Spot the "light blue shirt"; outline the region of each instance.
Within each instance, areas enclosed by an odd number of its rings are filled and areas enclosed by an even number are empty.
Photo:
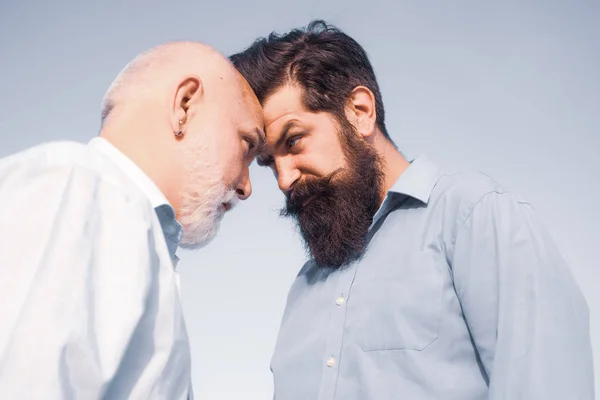
[[[311,260],[305,264],[291,287],[271,365],[276,400],[427,400],[432,399],[455,400],[495,399],[556,400],[594,399],[593,367],[587,305],[565,262],[532,207],[483,174],[471,172],[444,174],[426,157],[414,160],[388,193],[373,222],[368,250],[362,259],[338,271],[318,268]]]

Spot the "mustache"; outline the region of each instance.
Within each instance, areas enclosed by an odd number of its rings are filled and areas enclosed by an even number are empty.
[[[229,203],[232,209],[236,207],[240,200],[235,190],[231,188],[224,196],[222,200],[222,203]]]
[[[315,197],[322,197],[333,196],[335,193],[335,186],[333,183],[334,179],[342,172],[342,168],[339,168],[325,177],[321,178],[306,178],[302,181],[297,183],[294,187],[291,192],[286,193],[286,208],[282,212],[283,215],[295,215],[299,213],[308,199]]]

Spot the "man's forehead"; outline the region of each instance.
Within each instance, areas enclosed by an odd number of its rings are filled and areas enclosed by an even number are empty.
[[[263,104],[264,122],[266,129],[269,130],[269,127],[277,122],[282,122],[286,117],[290,117],[296,113],[302,112],[304,108],[301,101],[300,91],[296,86],[286,85],[268,97]]]
[[[263,111],[258,102],[252,102],[245,99],[243,104],[242,111],[237,114],[241,125],[241,130],[243,131],[256,133],[261,141],[266,140],[265,128],[263,116]]]
[[[254,96],[254,102],[251,96],[244,96],[239,103],[240,107],[235,112],[240,121],[248,121],[249,124],[252,124],[252,129],[259,128],[257,129],[264,130],[264,117],[262,108]],[[235,107],[230,107],[231,111],[234,111]],[[249,126],[245,128],[248,130]]]

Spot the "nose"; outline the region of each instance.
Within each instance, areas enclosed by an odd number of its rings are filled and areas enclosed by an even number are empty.
[[[276,170],[275,174],[277,178],[278,184],[280,190],[285,193],[289,191],[300,177],[301,176],[300,171],[296,168],[289,162],[284,159],[280,159],[275,161]]]
[[[247,199],[251,196],[252,192],[252,187],[250,178],[249,173],[249,168],[245,166],[243,174],[237,185],[236,190],[237,197],[242,201]]]

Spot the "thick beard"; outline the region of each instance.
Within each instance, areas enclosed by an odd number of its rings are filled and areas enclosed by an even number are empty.
[[[219,171],[219,160],[216,156],[218,152],[214,140],[207,139],[212,136],[208,134],[199,134],[198,142],[184,155],[186,160],[190,160],[185,169],[186,178],[189,183],[184,192],[181,204],[179,219],[184,229],[180,247],[187,249],[198,249],[208,244],[217,234],[223,214],[221,207],[222,203],[229,202],[233,205],[237,200],[234,190],[228,190]]]
[[[340,138],[346,159],[346,167],[323,178],[307,178],[296,184],[286,202],[286,206],[279,212],[282,216],[295,218],[306,248],[318,266],[322,267],[337,268],[347,265],[361,258],[366,250],[368,230],[374,216],[380,205],[382,198],[383,172],[382,163],[374,148],[368,143],[358,138],[353,127],[346,121],[341,121]]]

